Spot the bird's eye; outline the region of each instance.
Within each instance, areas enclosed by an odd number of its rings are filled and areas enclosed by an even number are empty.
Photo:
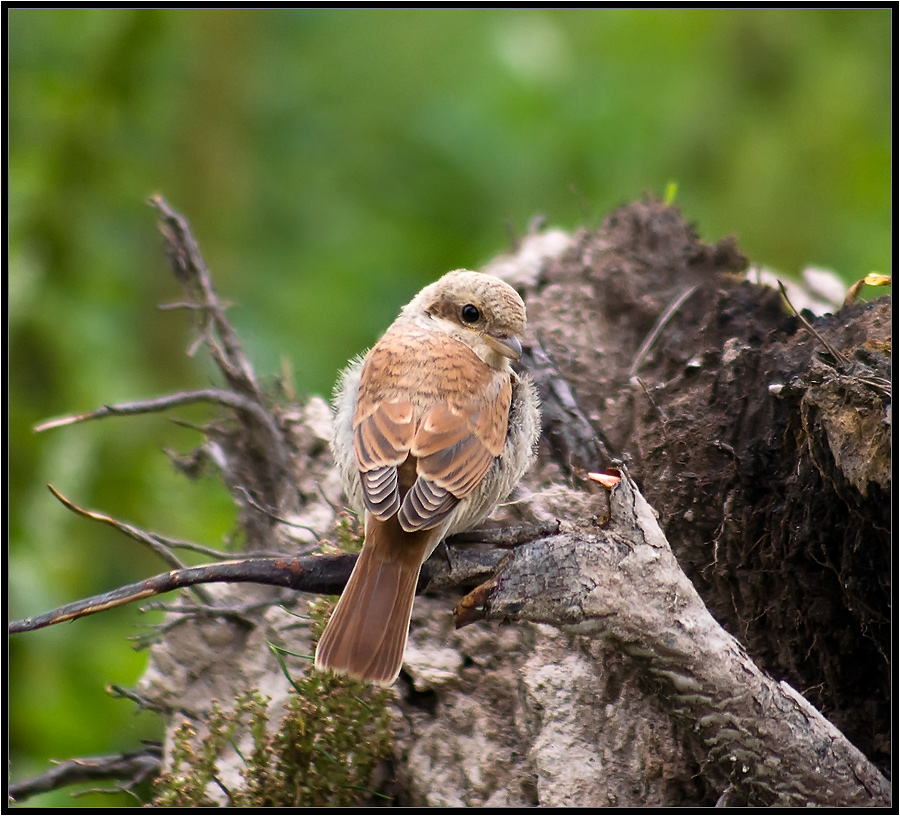
[[[480,310],[472,304],[465,304],[461,310],[461,316],[465,323],[473,323],[479,320],[481,316]]]

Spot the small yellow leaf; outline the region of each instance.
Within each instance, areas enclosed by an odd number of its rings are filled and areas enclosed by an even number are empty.
[[[849,289],[843,303],[844,306],[851,305],[856,302],[863,287],[867,285],[872,286],[887,286],[891,285],[891,276],[873,272],[854,283]]]

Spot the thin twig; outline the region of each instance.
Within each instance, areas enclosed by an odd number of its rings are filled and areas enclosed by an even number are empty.
[[[673,301],[659,317],[636,354],[628,373],[629,380],[634,377],[637,371],[665,326],[687,299],[698,289],[698,285],[694,285],[686,290]]]
[[[647,386],[639,376],[635,375],[630,380],[632,385],[636,383],[641,389],[653,407],[660,419],[660,429],[663,435],[664,440],[668,441],[668,437],[666,431],[666,426],[668,422],[668,418],[664,412],[657,404],[653,398]]]
[[[131,788],[159,774],[163,755],[162,746],[154,744],[145,747],[139,751],[113,755],[76,758],[61,762],[50,770],[33,778],[9,784],[8,796],[15,801],[23,801],[35,795],[52,791],[71,785],[89,781],[108,780],[126,780],[125,790],[129,792]],[[114,790],[122,790],[121,785]]]
[[[266,516],[274,521],[294,528],[303,530],[313,535],[315,541],[311,542],[311,546],[316,547],[319,536],[318,532],[310,526],[301,524],[281,516],[264,507],[251,495],[247,489],[240,485],[236,485],[235,490],[243,495],[247,503]]]
[[[78,506],[50,484],[48,488],[55,498],[76,515],[106,524],[121,532],[131,538],[145,544],[164,561],[174,569],[183,569],[186,565],[178,557],[173,554],[162,536],[144,531],[130,524],[107,515]]]
[[[265,496],[264,504],[278,508],[294,487],[290,472],[291,453],[284,435],[275,417],[269,412],[264,394],[257,381],[236,332],[225,316],[225,307],[215,291],[210,274],[188,222],[171,208],[161,196],[153,196],[149,203],[159,214],[159,228],[165,239],[167,255],[174,274],[181,284],[188,302],[196,304],[195,314],[200,332],[209,353],[231,390],[248,401],[247,411],[241,415],[246,450],[238,459],[251,458],[266,465],[266,472],[259,472],[257,496]]]
[[[185,289],[190,302],[196,303],[202,316],[202,329],[211,355],[216,361],[231,386],[240,393],[253,398],[258,403],[262,404],[262,396],[251,367],[243,352],[238,336],[225,316],[225,310],[218,298],[212,285],[210,273],[200,253],[198,244],[187,221],[172,209],[162,197],[157,195],[150,198],[149,203],[160,214],[159,227],[167,243],[167,253],[174,273]],[[216,342],[213,332],[221,339],[221,346]]]
[[[539,523],[495,528],[471,530],[455,534],[448,539],[448,543],[457,544],[486,544],[503,548],[518,546],[527,541],[532,541],[547,535],[559,533],[559,521],[554,520]]]
[[[51,492],[65,507],[78,515],[110,526],[127,536],[146,545],[167,564],[175,570],[184,569],[186,565],[171,551],[169,540],[158,534],[145,531],[133,525],[102,513],[88,510],[77,505],[61,493],[52,485],[47,485]],[[192,591],[203,603],[213,603],[213,600],[203,588],[195,587]]]
[[[172,303],[159,304],[156,308],[160,311],[170,311],[187,310],[202,311],[205,307],[202,305],[194,302],[182,301],[170,302]]]
[[[221,389],[204,389],[196,391],[180,392],[153,399],[106,405],[87,413],[59,418],[41,423],[33,429],[36,433],[81,422],[115,416],[124,416],[151,413],[164,411],[175,407],[203,402],[228,406],[252,414],[271,430],[272,435],[280,439],[280,434],[271,417],[261,405],[239,394]]]
[[[318,594],[339,594],[348,579],[357,556],[352,554],[340,554],[332,556],[315,556],[268,558],[244,558],[221,563],[174,570],[95,596],[68,604],[50,612],[10,623],[7,630],[11,634],[36,630],[149,598],[175,590],[207,583],[254,583],[288,588]]]
[[[878,391],[884,396],[890,399],[892,395],[892,383],[887,379],[875,376],[857,376],[856,380]]]
[[[837,362],[845,366],[849,365],[849,360],[845,355],[829,343],[809,322],[793,305],[788,297],[786,289],[783,283],[779,279],[778,283],[781,293],[785,301],[792,311],[798,318],[807,330],[817,338]]]
[[[107,687],[107,693],[114,699],[125,699],[129,700],[135,704],[139,710],[143,710],[150,711],[162,714],[169,714],[175,712],[190,716],[184,709],[162,704],[157,700],[153,700],[133,689],[127,688],[116,684],[112,684]]]
[[[256,627],[250,616],[273,605],[280,605],[284,603],[283,599],[273,598],[269,599],[236,605],[221,606],[194,604],[169,604],[158,601],[147,604],[141,611],[162,611],[168,613],[182,615],[226,618],[251,628]]]

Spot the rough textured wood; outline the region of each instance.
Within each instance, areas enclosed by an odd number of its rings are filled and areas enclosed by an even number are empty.
[[[584,636],[608,639],[633,658],[655,682],[670,711],[690,723],[691,729],[730,784],[730,798],[748,805],[778,806],[887,806],[890,802],[890,786],[873,765],[839,733],[837,729],[785,682],[776,682],[761,671],[738,642],[716,623],[678,564],[651,508],[627,477],[613,490],[609,520],[602,524],[572,523],[565,532],[518,547],[484,588],[479,588],[460,602],[463,607],[474,596],[484,618],[547,623]]]

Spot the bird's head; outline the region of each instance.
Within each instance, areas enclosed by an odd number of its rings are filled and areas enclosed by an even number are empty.
[[[526,323],[526,311],[522,299],[511,286],[495,276],[464,270],[458,270],[447,274],[421,291],[404,310],[404,314],[419,323],[427,321],[470,346],[482,360],[495,368],[507,370],[511,360],[518,361],[522,353],[521,343]]]

